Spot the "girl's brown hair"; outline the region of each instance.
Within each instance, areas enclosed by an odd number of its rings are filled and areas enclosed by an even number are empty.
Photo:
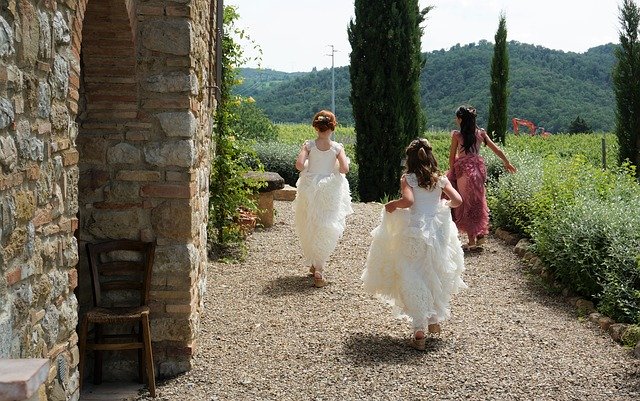
[[[462,148],[467,152],[473,147],[476,141],[476,136],[475,134],[478,127],[476,123],[477,115],[476,109],[470,106],[460,106],[456,111],[456,117],[461,119],[460,130],[463,140]]]
[[[337,121],[335,115],[331,112],[326,110],[322,110],[314,115],[312,122],[312,126],[322,132],[329,130],[333,131],[337,125]]]
[[[438,168],[437,162],[433,154],[431,145],[425,138],[419,138],[412,141],[406,149],[405,153],[407,157],[406,162],[406,172],[415,174],[418,181],[418,185],[424,188],[431,189],[435,186],[441,174],[440,170]]]

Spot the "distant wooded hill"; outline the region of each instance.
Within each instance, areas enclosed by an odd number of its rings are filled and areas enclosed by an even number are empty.
[[[579,116],[595,131],[610,131],[614,130],[615,104],[611,75],[615,60],[614,51],[617,45],[609,44],[595,47],[584,53],[564,52],[512,41],[508,45],[510,65],[508,116],[527,119],[551,132],[566,132],[570,124]],[[449,49],[425,53],[426,64],[421,75],[421,97],[427,120],[427,127],[436,130],[452,128],[455,108],[461,104],[471,104],[479,110],[478,124],[485,127],[490,102],[489,83],[493,44],[482,40],[479,44],[457,45]],[[245,83],[236,88],[236,93],[252,97],[274,122],[307,123],[316,111],[331,108],[331,69],[292,73],[255,69],[239,69]],[[335,68],[336,112],[340,124],[352,126],[353,120],[349,99],[350,91],[349,67]]]

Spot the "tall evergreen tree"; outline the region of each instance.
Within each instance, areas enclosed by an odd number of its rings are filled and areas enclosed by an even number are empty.
[[[509,70],[509,59],[507,47],[507,39],[506,18],[504,13],[501,13],[499,20],[499,26],[495,36],[494,52],[491,69],[491,83],[490,87],[491,99],[489,110],[488,124],[487,129],[492,139],[504,145],[506,140],[506,133],[508,121],[507,112],[508,89],[507,89]]]
[[[424,63],[421,52],[421,38],[423,30],[420,25],[431,7],[420,10],[417,0],[390,1],[386,0],[355,0],[355,19],[349,23],[348,35],[352,50],[350,57],[351,101],[355,123],[356,139],[356,157],[358,164],[359,192],[361,201],[379,200],[386,195],[394,196],[398,191],[400,174],[402,170],[403,151],[410,141],[422,132],[424,121],[420,104],[419,83],[420,73]]]
[[[633,0],[623,0],[620,10],[619,20],[622,26],[619,34],[620,40],[620,46],[616,52],[617,63],[614,68],[613,75],[614,88],[617,106],[616,115],[616,133],[619,144],[619,161],[622,162],[628,159],[634,166],[640,166],[640,43],[638,39],[640,20],[640,10]]]

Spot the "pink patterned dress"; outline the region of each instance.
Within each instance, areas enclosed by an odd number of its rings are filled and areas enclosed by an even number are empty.
[[[451,135],[457,139],[458,148],[454,164],[446,175],[463,198],[463,204],[457,208],[453,209],[453,219],[459,231],[465,232],[469,236],[475,237],[488,234],[489,212],[486,200],[485,189],[485,183],[487,176],[484,160],[479,153],[481,144],[485,142],[488,133],[483,129],[477,129],[475,133],[476,141],[467,153],[462,146],[463,142],[462,134],[456,130],[452,131]]]

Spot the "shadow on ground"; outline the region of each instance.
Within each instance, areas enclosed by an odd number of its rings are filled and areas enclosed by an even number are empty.
[[[624,389],[621,389],[621,393],[624,394],[635,395],[640,394],[640,367],[636,367],[626,372],[626,379],[625,381],[626,385]],[[629,351],[630,353],[633,351]]]
[[[312,292],[314,289],[312,280],[308,277],[297,275],[291,276],[279,277],[268,282],[263,289],[262,294],[275,298]]]
[[[444,340],[437,338],[427,338],[426,351],[418,351],[408,346],[408,338],[399,338],[386,335],[362,334],[352,334],[345,342],[343,347],[345,356],[356,366],[371,366],[383,364],[408,365],[416,365],[422,363],[429,354],[442,350],[445,345]]]

